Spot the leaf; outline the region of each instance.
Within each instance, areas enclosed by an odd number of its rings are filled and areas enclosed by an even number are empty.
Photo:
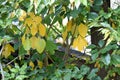
[[[95,12],[90,12],[88,15],[88,19],[91,20],[95,20],[98,16],[99,15]],[[96,24],[95,22],[94,25]]]
[[[30,50],[31,46],[31,43],[29,38],[28,38],[24,41],[22,41],[23,46],[25,50]]]
[[[81,51],[87,46],[87,42],[83,37],[79,36],[73,41],[73,43],[72,47],[74,48],[78,48],[79,51]]]
[[[40,24],[39,29],[39,33],[43,38],[46,34],[46,27],[42,24]]]
[[[21,14],[19,18],[20,21],[24,21],[24,19],[25,19],[27,15],[25,11],[23,10],[21,10],[20,13]]]
[[[78,9],[80,5],[81,0],[80,2],[80,0],[75,0],[75,7]]]
[[[111,61],[111,59],[110,54],[107,54],[106,56],[102,58],[102,60],[105,65],[109,65]]]
[[[34,20],[35,14],[33,12],[29,12],[28,14],[32,20],[33,18]]]
[[[63,78],[63,80],[71,80],[71,73],[69,71],[67,74],[66,72]]]
[[[62,33],[62,37],[65,42],[67,35],[67,30],[66,30]]]
[[[4,52],[3,50],[2,55],[6,58],[11,55],[11,52],[15,52],[14,48],[9,44],[6,44],[4,48]]]
[[[105,42],[104,40],[100,40],[98,43],[98,44],[100,47],[101,48],[104,46]]]
[[[31,46],[33,49],[36,49],[37,44],[38,46],[37,40],[38,42],[37,37],[33,36],[30,38]]]
[[[31,18],[26,18],[24,25],[26,26],[30,26],[29,27],[33,24],[33,22]]]
[[[68,20],[67,26],[67,30],[68,32],[71,31],[73,23],[72,24],[72,20],[70,20],[69,22]]]
[[[71,31],[73,36],[77,36],[79,34],[78,27],[78,25],[77,27],[75,23],[72,27],[72,30]]]
[[[36,35],[37,31],[38,33],[38,29],[36,23],[34,23],[33,25],[32,23],[31,29],[31,33],[33,36]]]
[[[79,25],[79,26],[78,30],[80,35],[83,37],[85,37],[87,34],[88,27],[82,23]]]
[[[95,0],[94,3],[95,5],[99,6],[103,4],[103,0]]]
[[[87,46],[87,42],[84,38],[83,39],[80,35],[79,37],[78,41],[79,39],[78,47],[79,51],[81,51]]]
[[[57,45],[53,42],[49,40],[47,40],[46,45],[46,49],[52,56],[54,54],[56,49],[57,49]]]
[[[114,28],[115,30],[116,26],[113,22],[112,24],[112,28]]]
[[[36,48],[36,50],[40,53],[42,53],[45,48],[46,44],[45,40],[43,39],[37,38],[36,45],[37,43]]]
[[[120,55],[113,55],[112,54],[111,59],[112,64],[116,66],[116,65],[120,64]]]
[[[80,0],[83,5],[87,6],[87,0]]]
[[[45,48],[46,44],[45,40],[40,38],[38,38],[34,36],[33,36],[30,38],[31,46],[34,50],[35,49],[40,53],[42,53]]]
[[[87,79],[93,80],[91,79],[94,78],[97,76],[96,73],[97,71],[98,73],[98,69],[92,69],[92,70],[88,76],[87,75]]]
[[[34,20],[37,24],[41,23],[42,19],[40,16],[36,16],[35,15]]]
[[[40,69],[43,67],[43,62],[41,61],[37,61],[38,65]]]
[[[94,62],[98,57],[99,56],[97,52],[93,54],[92,55],[91,57]]]
[[[28,65],[32,67],[32,71],[34,68],[35,67],[33,62],[31,60],[29,63],[30,64]]]

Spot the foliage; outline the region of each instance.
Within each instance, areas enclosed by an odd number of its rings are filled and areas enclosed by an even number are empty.
[[[73,79],[78,80],[76,79],[85,80],[109,80],[110,78],[114,78],[120,75],[120,45],[118,44],[120,41],[120,20],[119,22],[120,16],[120,8],[114,9],[116,10],[109,9],[108,12],[104,12],[102,5],[104,4],[102,0],[1,0],[0,3],[0,44],[1,48],[0,55],[0,64],[2,78],[5,78],[5,80],[49,80],[69,80]],[[90,28],[98,27],[100,32],[104,35],[104,39],[99,41],[98,45],[91,44],[89,45],[86,39],[87,36],[91,35]],[[90,56],[82,53],[87,50],[85,49],[90,49]],[[102,77],[99,73],[101,73],[102,69],[105,69],[106,74]],[[70,53],[74,51],[76,53]]]

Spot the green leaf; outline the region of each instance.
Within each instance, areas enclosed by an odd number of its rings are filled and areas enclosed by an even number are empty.
[[[27,68],[27,64],[25,63],[20,69],[20,74],[22,74],[22,75],[26,73],[25,71]]]
[[[46,43],[44,39],[37,38],[39,39],[37,41],[38,45],[36,45],[36,50],[40,53],[42,53],[46,46]]]
[[[56,49],[57,49],[57,45],[51,41],[49,40],[47,40],[46,45],[46,49],[52,56],[54,54]]]
[[[18,51],[19,55],[23,55],[27,53],[25,49],[24,50],[23,45],[19,46],[19,53]]]
[[[91,57],[94,62],[98,56],[99,56],[97,52],[93,54],[92,55]]]
[[[30,50],[31,46],[31,43],[29,38],[28,38],[23,42],[23,46],[25,50]]]
[[[33,80],[44,80],[44,77],[40,75]]]
[[[24,75],[20,75],[16,77],[15,80],[23,80],[29,76]]]
[[[74,10],[70,12],[70,15],[74,18],[78,17],[79,11],[75,9]]]
[[[95,77],[90,80],[103,80],[98,76]]]
[[[100,40],[98,43],[98,45],[102,48],[104,46],[105,42],[104,40]]]
[[[80,5],[81,0],[80,2],[80,0],[75,0],[75,7],[78,9]]]
[[[92,71],[90,73],[87,77],[88,79],[92,80],[92,78],[96,77],[96,75],[97,77],[96,72],[98,72],[98,71],[97,67],[96,69],[92,69]]]
[[[118,64],[120,64],[120,55],[113,55],[112,54],[111,59],[112,64],[116,66]]]
[[[87,46],[87,49],[93,49],[97,47],[96,45],[92,44],[91,44]]]
[[[66,73],[64,77],[62,78],[65,80],[71,80],[71,73]]]
[[[57,77],[61,77],[62,73],[62,71],[58,69],[55,71],[55,76]]]
[[[103,0],[95,0],[94,3],[95,5],[99,6],[103,4]]]
[[[102,60],[105,65],[109,65],[111,61],[111,59],[110,54],[105,55],[107,56],[102,57]]]
[[[87,6],[87,0],[80,0],[83,5]]]
[[[88,15],[88,19],[91,20],[95,20],[98,16],[98,14],[94,12],[90,12]]]
[[[18,73],[20,71],[18,70],[19,69],[13,68],[9,70],[13,73]]]

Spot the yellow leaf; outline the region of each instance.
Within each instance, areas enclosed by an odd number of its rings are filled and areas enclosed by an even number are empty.
[[[46,44],[45,40],[40,38],[38,38],[34,36],[30,38],[31,46],[34,50],[35,49],[40,53],[42,53],[45,48]]]
[[[3,50],[2,55],[6,58],[11,55],[11,52],[15,52],[14,48],[9,44],[6,44],[4,48],[4,52]]]
[[[79,32],[78,31],[78,25],[77,27],[75,23],[72,27],[72,31],[71,29],[73,36],[77,36]]]
[[[7,68],[10,69],[13,67],[11,65],[7,65]]]
[[[42,68],[43,66],[43,62],[41,61],[37,61],[39,68]]]
[[[67,30],[66,30],[62,33],[62,37],[64,41],[66,40],[67,36]]]
[[[15,12],[11,12],[10,14],[10,18],[13,18],[15,16]]]
[[[28,24],[29,28],[33,23],[32,19],[31,18],[27,18],[25,21],[24,25],[27,26]]]
[[[22,39],[22,45],[25,41],[25,34],[24,34],[21,39]]]
[[[34,23],[31,27],[31,33],[33,36],[37,34],[36,33],[38,32],[38,29],[36,23]]]
[[[71,31],[73,23],[72,24],[72,20],[70,20],[69,22],[68,20],[67,26],[67,30],[68,32]]]
[[[49,11],[49,14],[51,14],[55,11],[52,10],[54,10],[52,6]]]
[[[37,37],[33,36],[30,38],[31,46],[33,49],[37,49],[36,48],[38,44],[38,40]]]
[[[25,34],[26,34],[30,33],[30,29],[27,27],[26,26]]]
[[[34,20],[38,25],[42,20],[43,19],[39,16],[35,16],[34,19]]]
[[[40,24],[39,29],[39,33],[43,38],[46,34],[46,27],[42,24]]]
[[[34,64],[31,60],[29,63],[29,67],[30,65],[32,67],[32,71],[34,68]]]
[[[73,42],[73,43],[72,47],[75,48],[77,48],[79,40],[78,42],[78,38],[75,38]]]
[[[83,37],[85,37],[87,34],[88,27],[82,23],[79,25],[79,26],[78,30],[80,35]]]
[[[112,28],[114,28],[115,30],[116,27],[114,23],[112,23]]]
[[[80,51],[85,50],[83,49],[87,46],[87,42],[83,37],[79,36],[74,40],[72,47],[75,48],[76,48]]]
[[[24,19],[25,19],[27,14],[26,13],[24,10],[21,10],[20,14],[21,12],[21,14],[19,18],[20,21],[24,21]]]
[[[31,12],[27,14],[29,15],[31,19],[34,19],[35,15],[33,12]]]
[[[114,73],[113,71],[112,76],[115,77],[116,75],[115,71]]]
[[[79,40],[78,49],[80,51],[81,51],[87,46],[87,42],[83,37],[79,36],[78,38],[79,38],[78,42]]]

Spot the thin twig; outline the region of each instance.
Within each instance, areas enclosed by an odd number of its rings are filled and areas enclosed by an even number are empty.
[[[2,78],[2,80],[6,80],[4,78],[4,73],[3,68],[0,60],[0,67]]]
[[[16,60],[19,56],[16,57],[12,60],[6,64],[6,66],[10,64]]]
[[[5,80],[3,68],[1,63],[1,59],[0,61],[0,67],[2,78],[2,80]],[[4,45],[2,45],[2,49],[0,51],[0,59],[4,48]]]
[[[48,53],[46,53],[48,57],[52,62],[53,63],[55,63],[53,59],[52,59]]]

